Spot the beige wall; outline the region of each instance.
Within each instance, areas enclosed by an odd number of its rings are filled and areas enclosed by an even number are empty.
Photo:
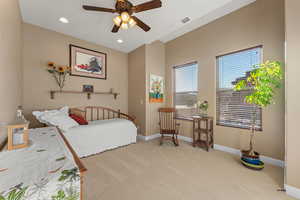
[[[286,75],[286,184],[295,187],[300,188],[300,175],[299,171],[300,167],[300,150],[299,152],[300,142],[299,122],[300,110],[299,100],[300,96],[299,81],[300,68],[299,64],[300,42],[300,28],[299,24],[300,14],[299,10],[300,8],[300,1],[290,0],[286,0],[285,9],[286,7],[286,60],[287,64]]]
[[[150,74],[160,75],[164,77],[165,71],[165,46],[161,41],[157,41],[150,44],[144,45],[129,53],[129,113],[137,117],[138,124],[140,128],[140,134],[145,136],[154,134],[159,132],[158,120],[158,108],[163,106],[166,103],[149,103],[149,86]]]
[[[144,45],[129,53],[128,60],[129,65],[128,66],[128,86],[129,90],[128,99],[128,109],[129,114],[134,116],[137,118],[137,122],[139,127],[139,133],[144,135],[146,131],[146,104],[145,100],[146,96],[146,87],[145,89],[146,81],[146,46]]]
[[[37,109],[56,108],[65,105],[72,107],[80,106],[93,105],[103,106],[121,110],[123,112],[128,112],[128,55],[105,47],[93,44],[68,36],[28,24],[23,24],[23,35],[24,39],[23,46],[23,104],[26,114],[31,113],[31,111]],[[112,88],[121,95],[115,101],[112,96],[100,95],[93,95],[89,101],[85,95],[71,94],[57,94],[54,100],[50,99],[49,91],[52,89],[59,89],[55,82],[54,78],[46,70],[47,62],[52,61],[61,65],[69,65],[69,44],[77,45],[82,47],[107,53],[107,80],[94,79],[72,76],[68,76],[66,81],[65,90],[71,90],[82,91],[82,84],[89,84],[94,85],[94,91],[108,91]]]
[[[215,117],[216,109],[216,56],[226,53],[259,45],[264,45],[263,54],[265,59],[284,61],[284,0],[257,0],[257,1],[243,8],[198,29],[182,36],[166,44],[166,65],[167,93],[168,104],[172,106],[172,67],[194,61],[197,61],[199,65],[199,98],[206,99],[210,102],[209,114]],[[263,111],[263,131],[257,134],[255,145],[256,150],[264,155],[283,160],[284,158],[284,98],[283,89],[276,98],[276,105],[273,105]],[[242,148],[246,148],[249,140],[249,131],[240,129],[215,126],[215,143],[238,149]],[[188,122],[181,122],[182,125],[181,134],[190,137],[192,133],[191,126]]]
[[[146,45],[146,100],[147,104],[146,108],[147,112],[147,124],[146,122],[147,128],[146,135],[150,135],[154,134],[159,133],[159,127],[158,123],[159,121],[158,110],[159,108],[164,106],[166,102],[160,103],[150,103],[149,100],[149,94],[150,74],[158,75],[164,77],[165,77],[165,44],[161,42],[157,41]]]
[[[21,24],[22,22],[20,14],[19,5],[18,0],[1,0],[0,3],[0,70],[0,123],[7,123],[13,120],[16,115],[17,106],[21,105],[21,92],[22,94],[21,85],[21,54],[22,44],[21,40],[22,28]],[[6,134],[0,126],[0,146],[2,141]]]

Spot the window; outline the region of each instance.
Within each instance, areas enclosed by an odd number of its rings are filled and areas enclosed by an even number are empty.
[[[197,103],[198,89],[198,65],[196,62],[188,64],[182,66],[174,67],[174,81],[175,79],[174,85],[175,89],[174,98],[174,106],[175,106],[177,110],[177,114],[180,118],[180,116],[190,115],[194,112],[195,108],[195,104]]]
[[[262,56],[262,47],[257,47],[249,49],[217,57],[217,93],[216,98],[217,106],[216,104],[217,114],[217,125],[232,127],[249,129],[251,126],[253,118],[253,113],[257,113],[255,125],[257,130],[262,130],[262,123],[261,108],[256,106],[245,103],[244,99],[251,91],[249,90],[237,92],[233,90],[234,84],[240,80],[247,78],[247,74],[251,72],[253,65],[261,64]]]

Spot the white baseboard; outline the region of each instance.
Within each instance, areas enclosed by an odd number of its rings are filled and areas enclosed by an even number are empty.
[[[137,136],[137,140],[144,141],[145,141],[145,136],[138,134]]]
[[[276,159],[269,157],[261,155],[260,157],[263,162],[277,166],[283,168],[285,167],[285,162],[281,160]]]
[[[288,195],[297,199],[300,199],[300,189],[295,187],[291,186],[285,184],[285,188],[287,195]]]
[[[241,152],[240,150],[225,146],[216,144],[214,144],[214,149],[225,152],[232,154],[238,155],[241,156]]]
[[[193,141],[193,139],[185,136],[178,135],[178,139],[182,140],[186,142],[192,143]]]
[[[241,153],[239,149],[237,149],[225,146],[216,144],[214,144],[214,149],[225,152],[241,156]],[[278,166],[283,168],[284,166],[284,161],[261,155],[260,157],[263,162],[273,165]],[[138,135],[138,139],[140,140],[147,141],[155,139],[160,137],[160,134],[158,133],[150,136],[146,136]],[[179,135],[178,138],[180,140],[192,143],[192,138],[184,136]]]
[[[162,136],[158,133],[150,136],[148,136],[138,135],[137,137],[139,140],[146,141],[152,140],[158,138]],[[192,143],[190,142],[192,142],[192,138],[191,138],[184,136],[178,135],[178,139],[184,141]],[[172,136],[170,135],[165,135],[168,136]]]
[[[160,137],[160,134],[156,134],[149,136],[137,135],[137,139],[139,140],[146,141],[152,140]]]
[[[280,160],[265,156],[261,155],[260,158],[263,162],[280,167],[284,168],[284,161]],[[214,147],[217,151],[218,150],[226,152],[237,155],[241,156],[241,151],[239,149],[235,149],[230,147],[228,147],[221,145],[215,144]]]

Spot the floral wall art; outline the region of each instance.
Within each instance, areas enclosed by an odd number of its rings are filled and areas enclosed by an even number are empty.
[[[150,86],[149,99],[150,103],[163,103],[164,99],[164,78],[161,76],[156,75],[152,74],[150,76]]]

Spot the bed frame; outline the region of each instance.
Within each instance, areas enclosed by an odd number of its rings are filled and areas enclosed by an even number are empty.
[[[88,121],[102,120],[118,118],[126,119],[132,121],[136,126],[136,118],[120,112],[120,110],[115,110],[108,108],[97,106],[86,106],[88,107],[78,108],[70,108],[69,113],[78,115],[82,117]],[[82,162],[75,152],[74,150],[60,130],[58,127],[57,129],[59,133],[63,139],[67,147],[70,151],[79,170],[81,179],[80,188],[81,191],[80,200],[83,200],[83,194],[84,190],[83,187],[84,175],[87,170],[87,169]],[[4,148],[7,141],[7,140],[2,144],[0,144],[0,153]],[[48,125],[44,124],[42,125],[45,127]]]
[[[109,108],[97,106],[87,106],[83,108],[70,108],[69,113],[71,114],[75,114],[82,117],[86,120],[89,121],[102,120],[118,118],[126,119],[132,121],[136,126],[136,118],[120,112],[120,110],[114,110]],[[80,159],[75,152],[67,140],[64,136],[58,128],[58,130],[61,135],[69,149],[73,155],[75,161],[79,168],[81,177],[81,195],[80,200],[84,200],[82,195],[84,191],[83,190],[83,175],[86,170],[87,172],[87,170],[82,163]]]
[[[136,118],[132,116],[130,116],[124,113],[121,113],[119,109],[118,111],[112,109],[98,106],[88,106],[83,108],[70,108],[70,114],[74,114],[78,115],[82,117],[86,120],[89,121],[102,120],[118,118],[126,119],[132,121],[136,126]]]
[[[66,138],[62,133],[60,129],[56,127],[57,130],[65,143],[67,147],[71,153],[75,162],[78,167],[78,168],[80,175],[80,200],[83,200],[83,189],[84,175],[87,170],[87,169],[82,162],[72,147],[69,143]]]

